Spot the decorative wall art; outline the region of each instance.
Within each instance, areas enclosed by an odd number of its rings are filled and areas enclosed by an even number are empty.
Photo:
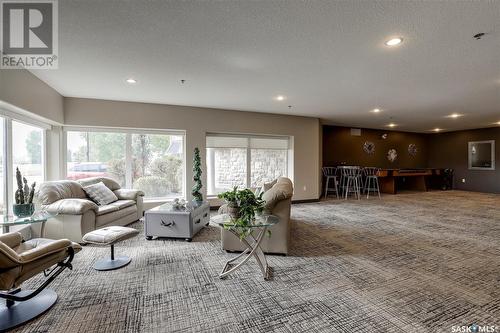
[[[489,140],[487,141],[477,141],[468,143],[469,149],[469,170],[495,170],[495,140]]]
[[[363,144],[363,149],[367,154],[371,155],[375,153],[375,144],[373,142],[367,141]]]
[[[396,160],[398,155],[396,149],[390,149],[387,154],[387,158],[391,163],[395,161]]]
[[[418,149],[416,145],[412,143],[408,145],[408,153],[412,156],[416,156],[418,152]]]

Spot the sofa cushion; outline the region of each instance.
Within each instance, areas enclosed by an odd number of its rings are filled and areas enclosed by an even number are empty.
[[[119,209],[123,209],[123,208],[135,205],[137,203],[133,200],[118,200],[114,202],[109,204],[109,205],[118,207]]]
[[[42,183],[40,186],[37,196],[38,201],[43,205],[49,205],[59,200],[64,199],[69,199],[73,198],[80,199],[86,199],[87,197],[81,185],[77,182],[69,180],[63,180],[59,181],[50,181]]]
[[[101,182],[112,191],[114,191],[120,189],[121,187],[116,181],[110,178],[104,177],[89,177],[91,178],[86,178],[78,180],[78,183],[80,183],[82,187],[86,187]]]
[[[290,179],[284,177],[280,177],[272,188],[267,191],[263,193],[262,199],[265,201],[264,212],[270,214],[278,202],[287,199],[291,198],[293,194],[293,185]]]
[[[97,228],[108,224],[114,221],[124,217],[131,214],[135,214],[137,217],[137,209],[136,205],[132,205],[134,206],[125,207],[125,208],[114,211],[107,214],[96,216],[96,226]]]
[[[95,184],[83,187],[84,190],[91,200],[98,204],[100,206],[106,205],[113,202],[117,201],[118,199],[114,193],[102,182],[100,182]]]
[[[107,205],[99,206],[96,215],[98,216],[106,214],[119,210],[119,207],[115,205],[109,204]]]

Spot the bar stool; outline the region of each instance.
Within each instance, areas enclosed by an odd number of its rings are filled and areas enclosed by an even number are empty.
[[[346,168],[350,168],[353,166],[340,165],[342,166],[337,166],[337,177],[339,180],[339,188],[342,195],[343,196],[344,196],[346,184],[347,182],[347,174],[345,171]]]
[[[345,184],[344,192],[344,196],[346,200],[350,193],[355,193],[358,200],[360,200],[361,194],[360,178],[361,172],[361,168],[356,166],[352,166],[348,167],[343,167],[343,176]]]
[[[329,190],[335,191],[337,199],[339,198],[338,187],[337,172],[337,168],[333,167],[322,167],[323,175],[324,175],[326,179],[325,188],[325,192],[324,196],[326,200],[328,193]],[[330,181],[331,180],[333,180],[334,187],[333,188],[329,187]]]
[[[363,172],[365,176],[365,183],[364,190],[367,194],[367,198],[369,198],[369,195],[371,191],[379,193],[378,194],[379,198],[381,198],[378,178],[378,174],[380,170],[379,168],[373,167],[364,167]]]

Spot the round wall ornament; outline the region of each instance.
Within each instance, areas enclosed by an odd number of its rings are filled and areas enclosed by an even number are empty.
[[[387,154],[387,158],[390,162],[394,162],[397,158],[398,155],[396,149],[390,149]]]
[[[418,149],[416,145],[412,143],[408,145],[408,153],[412,156],[416,156],[418,152]]]
[[[375,150],[375,145],[374,143],[370,141],[365,141],[363,145],[363,149],[366,153],[370,155],[374,154]]]

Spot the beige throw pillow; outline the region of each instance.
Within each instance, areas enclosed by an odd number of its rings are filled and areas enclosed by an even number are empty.
[[[89,186],[83,187],[84,190],[91,200],[95,202],[97,205],[102,206],[114,202],[118,200],[117,196],[102,182],[97,183]]]
[[[264,213],[270,214],[278,202],[291,198],[293,194],[293,185],[289,178],[281,177],[276,181],[275,185],[263,194],[262,199],[266,202],[264,208]]]
[[[273,181],[268,183],[264,183],[262,187],[260,192],[264,193],[269,190],[277,183],[278,179],[276,179]]]

